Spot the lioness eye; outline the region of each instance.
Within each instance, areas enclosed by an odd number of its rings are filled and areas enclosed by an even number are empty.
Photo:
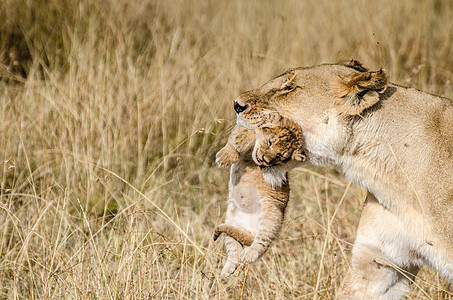
[[[268,146],[272,146],[272,141],[270,140],[268,140]]]

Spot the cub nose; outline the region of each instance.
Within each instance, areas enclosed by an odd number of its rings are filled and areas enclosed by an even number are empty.
[[[246,104],[243,106],[241,106],[235,99],[234,104],[234,109],[238,114],[244,111],[248,108],[248,104]]]

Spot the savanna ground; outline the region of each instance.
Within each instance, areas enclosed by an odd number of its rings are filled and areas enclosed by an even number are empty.
[[[220,282],[219,274],[225,260],[224,242],[212,242],[213,227],[225,218],[228,172],[215,167],[215,154],[223,145],[235,121],[232,100],[241,92],[258,86],[290,67],[311,65],[354,58],[375,69],[385,67],[392,81],[452,98],[453,60],[453,3],[449,1],[265,1],[43,0],[2,0],[0,6],[0,157],[2,162],[0,200],[0,299],[231,299],[332,299],[346,271],[365,192],[348,184],[333,170],[307,166],[291,172],[292,195],[281,237],[256,264],[241,267],[227,283]],[[423,270],[416,279],[410,299],[451,299],[452,288],[433,271]]]

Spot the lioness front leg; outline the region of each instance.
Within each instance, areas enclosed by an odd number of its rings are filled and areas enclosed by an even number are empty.
[[[336,299],[352,299],[356,300],[367,299],[400,299],[410,291],[410,284],[420,268],[414,265],[408,266],[397,266],[389,261],[378,249],[362,244],[355,244],[353,253],[351,269],[347,274],[342,283]]]
[[[287,201],[280,201],[276,199],[265,198],[260,200],[261,206],[261,215],[258,224],[258,226],[254,241],[249,247],[244,248],[241,254],[240,261],[246,263],[252,263],[259,259],[266,251],[272,242],[276,240],[281,230],[284,216],[284,211],[286,207]]]
[[[399,299],[410,291],[410,284],[420,268],[416,261],[410,258],[411,248],[405,245],[405,233],[398,228],[398,220],[396,216],[381,205],[377,201],[373,195],[369,193],[365,203],[352,253],[352,257],[351,268],[344,279],[338,292],[337,299]],[[391,249],[398,249],[397,253],[403,253],[405,254],[393,257],[395,251]]]

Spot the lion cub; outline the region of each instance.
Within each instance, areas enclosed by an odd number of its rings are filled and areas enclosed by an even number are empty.
[[[227,234],[225,241],[228,258],[221,273],[224,278],[230,276],[236,269],[239,262],[252,263],[264,254],[268,247],[278,236],[281,230],[284,214],[289,198],[289,184],[287,178],[287,171],[295,167],[306,159],[302,151],[302,131],[298,124],[282,117],[277,126],[270,128],[258,128],[255,132],[244,127],[237,125],[230,136],[226,146],[217,153],[216,163],[223,168],[231,165],[228,204],[225,223],[215,227],[214,240],[218,238],[222,232]]]

